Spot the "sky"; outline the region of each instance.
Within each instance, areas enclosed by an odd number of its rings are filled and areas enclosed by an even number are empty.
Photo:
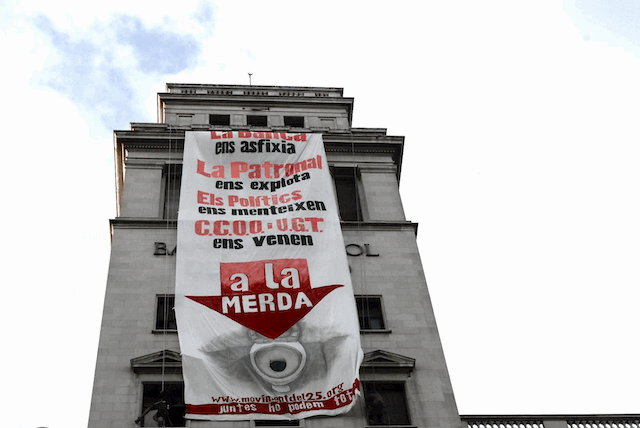
[[[129,129],[129,122],[156,122],[156,93],[164,91],[165,83],[247,84],[270,85],[343,87],[345,96],[355,98],[353,127],[387,128],[388,135],[405,135],[405,152],[400,187],[407,219],[419,223],[418,243],[460,414],[513,414],[640,413],[639,317],[640,285],[640,167],[640,3],[632,0],[364,2],[258,2],[186,0],[148,3],[117,0],[106,2],[4,0],[0,2],[0,50],[3,59],[2,118],[5,163],[0,170],[8,191],[4,198],[1,271],[5,302],[0,315],[4,331],[3,427],[87,427],[110,248],[109,219],[115,216],[113,129]]]

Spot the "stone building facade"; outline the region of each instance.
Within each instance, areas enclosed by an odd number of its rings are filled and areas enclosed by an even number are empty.
[[[360,375],[364,397],[345,416],[312,418],[300,421],[276,422],[275,426],[334,427],[358,427],[382,425],[424,427],[462,427],[455,401],[416,242],[417,224],[406,220],[399,192],[404,137],[389,136],[383,128],[352,128],[353,98],[344,97],[340,88],[167,84],[167,92],[158,94],[158,123],[132,123],[129,131],[115,131],[117,217],[111,220],[112,248],[89,423],[90,428],[132,427],[144,411],[158,401],[160,391],[165,390],[171,403],[171,425],[202,428],[274,426],[273,421],[212,422],[185,420],[181,362],[173,305],[176,253],[177,211],[185,130],[239,130],[322,133],[328,162],[331,168],[360,320],[361,342],[365,355]],[[372,409],[373,390],[384,400],[383,414]],[[138,423],[156,427],[151,409]]]

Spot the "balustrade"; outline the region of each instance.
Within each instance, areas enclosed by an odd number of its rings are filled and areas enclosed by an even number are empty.
[[[461,418],[467,428],[640,428],[640,415],[636,414],[623,415],[618,415],[462,415]]]

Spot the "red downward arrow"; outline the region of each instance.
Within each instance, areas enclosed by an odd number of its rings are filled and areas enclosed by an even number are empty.
[[[337,284],[311,288],[306,259],[280,259],[238,263],[222,263],[220,268],[221,276],[221,296],[185,296],[219,313],[268,338],[275,339],[285,332],[306,315],[319,302],[332,291],[344,285]]]

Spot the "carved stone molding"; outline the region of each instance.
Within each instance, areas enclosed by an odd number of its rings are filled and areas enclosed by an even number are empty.
[[[182,373],[182,360],[179,352],[168,350],[164,350],[131,359],[131,368],[135,373],[154,374],[163,373],[167,374]]]

